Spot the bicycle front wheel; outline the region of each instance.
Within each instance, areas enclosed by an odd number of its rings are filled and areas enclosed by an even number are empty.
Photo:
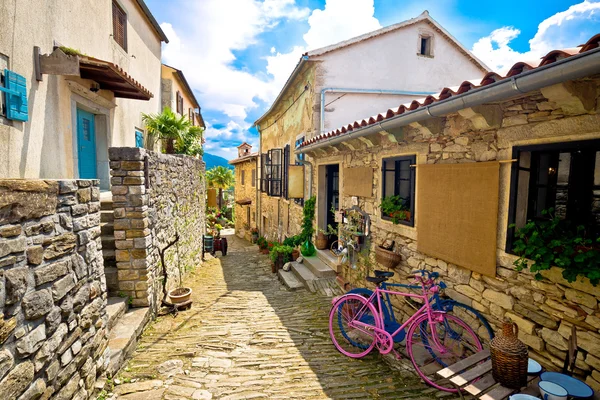
[[[375,327],[380,328],[380,323],[379,316],[374,306],[367,299],[360,295],[352,294],[346,294],[338,299],[333,306],[330,312],[329,323],[330,336],[336,348],[343,354],[349,357],[356,358],[361,358],[368,354],[376,344]]]
[[[406,347],[412,363],[420,377],[428,384],[440,390],[454,393],[459,392],[449,380],[438,376],[437,372],[442,369],[474,354],[483,349],[480,340],[468,324],[455,316],[446,314],[442,312],[432,312],[432,324],[428,319],[428,315],[424,314],[415,320],[408,330]]]

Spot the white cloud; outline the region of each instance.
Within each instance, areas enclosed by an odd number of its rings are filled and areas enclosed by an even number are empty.
[[[551,50],[576,46],[596,33],[598,29],[598,13],[600,9],[600,2],[591,2],[587,0],[569,7],[566,11],[560,12],[539,23],[537,33],[529,42],[530,50],[522,53],[510,48],[510,42],[521,34],[520,30],[513,27],[505,27],[495,30],[488,36],[481,38],[474,44],[472,49],[473,53],[488,65],[493,70],[503,73],[515,63],[519,61],[538,60]]]
[[[280,88],[282,87],[298,62],[302,54],[308,51],[340,42],[360,35],[381,28],[379,21],[374,16],[374,0],[327,0],[324,9],[315,9],[308,18],[309,30],[303,35],[304,45],[294,46],[290,52],[284,53],[271,51],[272,56],[267,56],[267,72],[274,77],[274,82]]]

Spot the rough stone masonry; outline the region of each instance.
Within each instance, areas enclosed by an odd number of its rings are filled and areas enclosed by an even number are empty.
[[[99,180],[0,180],[0,399],[29,399],[41,397],[65,400],[72,399],[87,399],[92,393],[97,377],[104,372],[108,361],[106,307],[106,287],[101,249],[99,186]]]

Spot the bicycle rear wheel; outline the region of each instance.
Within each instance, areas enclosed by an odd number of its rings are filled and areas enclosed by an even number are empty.
[[[432,312],[433,323],[429,324],[428,315],[424,314],[415,320],[408,330],[406,347],[412,363],[420,377],[428,384],[440,390],[454,393],[459,392],[450,381],[436,375],[438,371],[463,359],[483,349],[480,340],[470,327],[463,321],[455,316],[439,312]]]
[[[376,310],[372,304],[367,301],[363,296],[354,294],[346,294],[338,299],[331,309],[329,319],[329,324],[330,336],[336,348],[343,354],[349,357],[356,358],[360,358],[366,355],[372,350],[376,343],[374,328],[380,326],[380,321]]]
[[[494,337],[494,333],[489,323],[481,313],[472,307],[469,306],[451,299],[445,299],[440,302],[441,307],[440,310],[454,315],[467,323],[480,338],[482,342],[485,346],[489,346],[489,344]]]

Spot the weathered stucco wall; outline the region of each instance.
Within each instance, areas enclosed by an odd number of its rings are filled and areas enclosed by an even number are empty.
[[[98,180],[80,180],[50,181],[38,180],[0,180],[0,261],[0,399],[56,398],[66,400],[76,398],[85,399],[91,396],[96,380],[105,370],[108,363],[106,302],[107,298],[100,234],[100,209]]]
[[[180,276],[199,265],[202,257],[202,238],[205,228],[205,164],[201,159],[180,155],[165,155],[138,148],[109,148],[111,167],[116,255],[120,291],[131,297],[133,306],[150,306],[155,310],[162,299],[162,269],[159,253],[178,236],[179,240],[164,253],[168,274],[167,288],[172,289],[180,286]]]
[[[559,268],[543,273],[545,280],[537,281],[529,271],[517,272],[512,264],[516,257],[505,251],[507,231],[511,164],[505,164],[500,167],[500,181],[497,246],[497,272],[495,277],[488,277],[418,252],[419,210],[416,208],[415,227],[394,224],[381,218],[378,206],[382,197],[381,170],[382,158],[404,155],[417,155],[417,164],[434,163],[460,163],[511,159],[513,146],[593,139],[600,139],[600,117],[596,91],[584,88],[598,87],[598,80],[587,80],[584,87],[569,83],[545,88],[539,92],[477,110],[462,110],[458,113],[424,123],[404,127],[405,142],[392,143],[383,132],[367,138],[369,143],[356,140],[347,142],[357,150],[351,151],[346,146],[338,146],[319,153],[316,165],[339,163],[342,171],[344,167],[370,166],[374,169],[373,197],[359,197],[359,206],[371,215],[372,247],[387,239],[393,239],[400,248],[403,259],[396,272],[404,276],[414,269],[424,268],[439,272],[449,288],[445,291],[448,295],[481,311],[498,330],[503,318],[509,317],[520,326],[519,337],[530,347],[530,356],[551,369],[562,368],[572,324],[576,325],[579,351],[575,372],[596,390],[600,390],[600,307],[600,288],[592,286],[587,279],[582,278],[572,283],[565,281]],[[366,286],[364,278],[376,266],[372,250],[370,256],[371,263],[364,263],[356,270],[344,269],[343,276],[355,286]],[[347,208],[352,205],[343,185],[340,189],[343,207]],[[315,172],[313,190],[318,191],[321,187]],[[396,302],[397,308],[402,309],[406,305]],[[417,192],[420,182],[416,180]]]
[[[256,195],[257,188],[259,184],[257,180],[257,172],[256,156],[250,160],[237,163],[234,165],[235,171],[235,226],[236,234],[241,237],[250,240],[250,228],[257,228],[256,209],[256,204],[257,200]],[[237,202],[243,199],[251,199],[252,203],[249,205],[240,205]],[[247,208],[250,208],[250,221],[247,219]],[[255,182],[252,181],[252,172],[255,171]],[[242,171],[244,171],[244,184],[242,184]]]
[[[159,113],[160,92],[161,44],[158,36],[134,0],[124,0],[120,1],[127,13],[127,53],[112,38],[112,2],[67,0],[52,3],[52,12],[31,12],[40,8],[39,2],[34,0],[19,0],[0,3],[0,14],[7,23],[0,24],[0,54],[8,57],[8,68],[25,77],[27,81],[29,112],[29,121],[25,123],[6,120],[0,116],[0,177],[23,178],[78,178],[75,113],[77,106],[96,115],[97,147],[104,145],[104,151],[98,153],[98,164],[102,163],[101,179],[108,175],[108,163],[106,149],[110,146],[135,146],[135,128],[143,128],[141,113]],[[89,92],[92,81],[53,75],[44,75],[41,82],[36,81],[33,60],[33,46],[39,46],[43,54],[51,53],[55,43],[77,49],[87,55],[112,62],[118,65],[154,95],[149,101],[115,98],[110,91]],[[69,81],[80,83],[76,88]],[[94,16],[78,18],[72,16]]]

